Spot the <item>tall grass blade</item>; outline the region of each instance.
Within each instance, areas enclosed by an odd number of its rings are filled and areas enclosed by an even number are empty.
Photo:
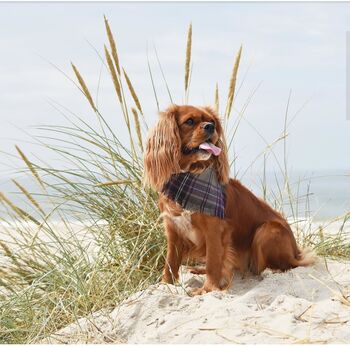
[[[76,66],[72,63],[71,64],[71,65],[75,74],[77,78],[82,91],[89,103],[95,112],[97,112],[97,109],[93,101],[92,97],[88,88],[85,82]]]
[[[136,109],[134,108],[132,108],[132,112],[134,117],[135,128],[138,140],[138,143],[141,151],[143,154],[144,149],[143,146],[143,142],[141,130],[139,118],[139,116]]]
[[[24,162],[32,174],[43,189],[45,189],[44,183],[43,182],[40,177],[38,173],[35,169],[33,165],[24,153],[19,147],[18,145],[15,145],[15,147],[21,158]]]
[[[110,55],[106,46],[104,46],[106,60],[107,62],[113,83],[115,89],[118,97],[119,102],[122,104],[123,101],[122,100],[121,88],[117,75],[112,59]]]
[[[191,60],[192,42],[192,23],[190,23],[187,36],[186,54],[185,65],[185,77],[184,81],[185,89],[185,95],[187,95],[187,93],[189,85],[190,71]],[[187,100],[186,98],[186,102],[187,104]]]
[[[162,77],[166,87],[167,91],[171,104],[173,104],[174,103],[172,98],[168,83],[167,82],[162,66],[160,61],[156,47],[154,45],[154,49],[155,53],[159,68],[161,72]]]
[[[123,70],[124,76],[126,81],[131,95],[134,101],[137,108],[142,115],[143,113],[139,99],[131,82],[131,81],[126,72],[124,68]]]
[[[12,179],[12,180],[16,186],[17,186],[24,196],[26,196],[29,201],[43,214],[41,215],[45,215],[45,213],[43,209],[41,208],[40,204],[36,201],[32,195],[27,189],[14,179]]]
[[[154,82],[153,75],[150,64],[149,60],[148,51],[147,52],[147,62],[149,74],[151,81],[153,92],[155,99],[157,107],[158,112],[160,112],[159,102],[155,86]]]
[[[107,34],[107,35],[110,45],[112,56],[117,70],[119,77],[121,73],[119,59],[117,51],[116,43],[109,25],[108,20],[105,15],[104,17],[105,26]]]
[[[96,187],[110,186],[115,185],[126,185],[135,183],[134,181],[130,180],[113,180],[115,181],[110,181],[97,184]]]
[[[218,83],[216,83],[215,93],[214,104],[215,110],[218,115],[219,113],[219,92]]]
[[[230,117],[231,112],[235,93],[235,89],[236,85],[238,70],[240,62],[242,50],[242,45],[241,45],[237,54],[235,60],[229,85],[229,89],[228,93],[227,104],[226,108],[225,115],[227,119]]]
[[[13,203],[1,192],[0,193],[0,202],[7,204],[20,218],[26,219],[31,221],[40,227],[41,223],[27,212],[25,211],[21,208],[17,206]]]

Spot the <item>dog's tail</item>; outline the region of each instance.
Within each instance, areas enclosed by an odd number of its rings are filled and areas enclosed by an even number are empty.
[[[299,249],[299,254],[297,256],[292,262],[293,267],[304,266],[304,267],[314,265],[316,262],[318,258],[315,252],[309,248],[305,248],[300,250]]]

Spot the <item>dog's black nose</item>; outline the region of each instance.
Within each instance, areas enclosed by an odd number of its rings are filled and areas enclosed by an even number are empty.
[[[204,129],[207,133],[212,134],[214,132],[215,128],[214,124],[209,122],[207,124],[206,122],[203,126]]]

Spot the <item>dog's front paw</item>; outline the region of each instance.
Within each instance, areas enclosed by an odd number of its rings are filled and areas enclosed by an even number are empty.
[[[161,281],[161,283],[168,284],[175,284],[179,283],[179,279],[170,274],[171,275],[163,275]]]
[[[197,295],[201,295],[214,291],[221,291],[221,289],[220,288],[215,286],[209,285],[204,284],[203,287],[199,288],[195,288],[191,290],[192,297],[193,296]]]
[[[199,288],[195,288],[191,290],[191,295],[193,296],[206,294],[207,292],[205,288],[203,287]]]
[[[206,274],[206,270],[205,268],[197,267],[190,267],[189,269],[188,267],[188,271],[193,274],[201,275]]]

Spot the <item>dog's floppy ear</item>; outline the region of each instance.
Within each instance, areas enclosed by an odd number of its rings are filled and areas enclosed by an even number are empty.
[[[160,113],[160,117],[156,126],[152,130],[148,137],[144,159],[144,184],[149,186],[158,191],[162,189],[165,183],[170,179],[171,175],[180,172],[179,162],[181,154],[181,141],[178,127],[176,117],[178,110],[178,105],[172,105],[165,111]]]
[[[218,157],[216,157],[215,164],[219,182],[222,184],[227,184],[229,181],[229,171],[230,171],[227,154],[227,148],[223,129],[221,125],[220,118],[213,108],[208,106],[203,108],[207,111],[210,115],[214,117],[216,125],[216,130],[219,136],[219,140],[216,145],[221,148],[222,151]]]

